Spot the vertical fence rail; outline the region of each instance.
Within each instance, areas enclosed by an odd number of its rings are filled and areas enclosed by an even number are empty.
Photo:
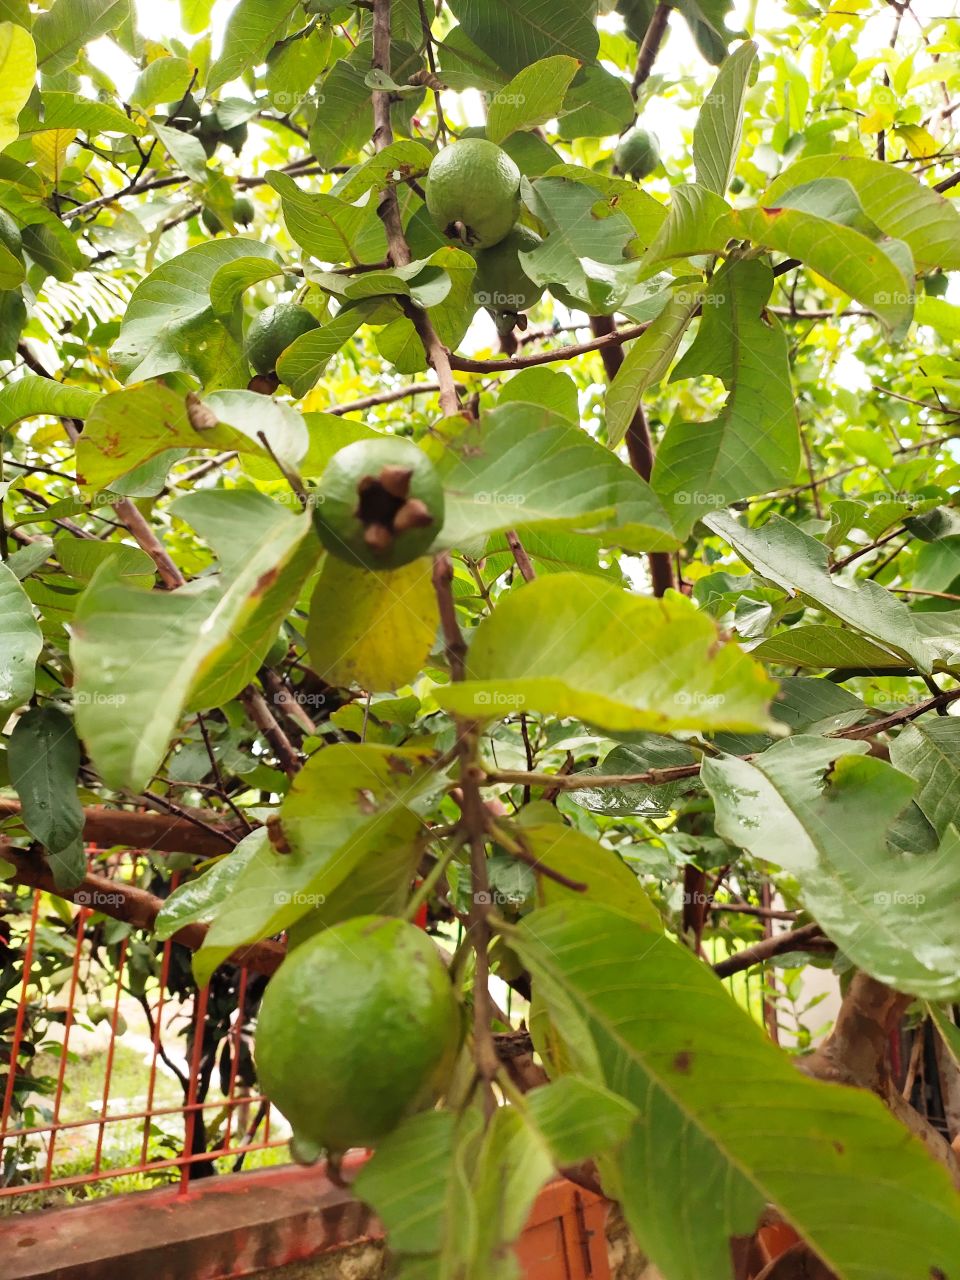
[[[137,1188],[176,1181],[185,1193],[194,1177],[241,1167],[257,1152],[270,1163],[283,1162],[288,1132],[271,1117],[269,1102],[240,1073],[251,976],[241,969],[236,977],[235,1010],[217,1051],[229,1051],[229,1066],[220,1074],[203,1056],[209,1040],[210,987],[170,995],[177,945],[169,940],[156,947],[156,973],[142,1002],[132,995],[131,955],[146,935],[135,930],[115,943],[112,968],[98,967],[93,944],[99,921],[95,903],[79,906],[67,928],[43,892],[21,896],[8,918],[24,924],[19,957],[19,975],[0,1008],[10,1029],[0,1050],[0,1217],[17,1207],[34,1208],[75,1196],[127,1188],[129,1179]],[[55,988],[37,970],[44,957],[45,930],[52,923],[70,940]],[[50,1023],[61,1029],[55,1039],[48,1029],[37,1046],[28,1042],[31,1018],[41,1004],[57,1017]],[[87,992],[94,969],[99,983],[106,983],[110,992],[94,1020],[89,1013]],[[133,852],[111,860],[112,875],[134,877],[142,855]],[[36,1090],[30,1087],[38,1058],[50,1064]],[[213,1136],[205,1133],[206,1116],[216,1119]]]

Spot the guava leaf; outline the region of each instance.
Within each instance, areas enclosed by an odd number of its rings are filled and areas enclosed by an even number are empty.
[[[725,193],[736,162],[741,140],[745,96],[752,64],[757,52],[757,44],[748,40],[723,62],[718,76],[699,113],[693,136],[693,155],[698,183],[722,197]]]
[[[833,154],[806,158],[792,165],[769,186],[759,202],[764,208],[777,206],[785,194],[797,187],[818,180],[841,179],[851,184],[866,215],[890,238],[906,243],[912,252],[917,270],[925,272],[937,267],[947,271],[960,269],[960,212],[954,203],[914,177],[907,169],[861,156],[849,156]]]
[[[29,32],[22,26],[9,21],[0,22],[0,103],[0,152],[15,141],[19,134],[18,117],[34,89],[37,69],[37,58],[34,42]]]
[[[360,236],[377,221],[377,200],[369,197],[357,204],[332,194],[303,191],[289,175],[271,170],[267,175],[270,185],[280,194],[284,220],[290,235],[307,253],[325,263],[354,262],[361,260]]]
[[[710,373],[722,379],[729,395],[719,415],[708,422],[672,422],[658,449],[651,483],[664,500],[673,503],[677,528],[686,535],[705,509],[725,507],[731,502],[792,483],[801,459],[800,435],[791,381],[786,340],[778,322],[763,310],[773,287],[773,274],[767,265],[755,260],[726,263],[705,288],[702,317],[696,338],[672,373],[673,382]]]
[[[662,600],[633,596],[607,581],[571,572],[539,579],[499,599],[496,610],[477,627],[467,658],[467,681],[436,688],[433,695],[444,708],[474,720],[500,718],[523,711],[577,718],[605,729],[668,732],[681,729],[751,731],[771,728],[767,707],[776,688],[758,665],[731,643],[723,643],[712,620],[681,595],[671,592]],[[642,662],[637,657],[637,644],[642,646]]]
[[[257,828],[244,837],[234,848],[216,860],[198,875],[182,883],[165,899],[154,924],[154,935],[160,940],[165,940],[189,923],[210,923],[221,909],[225,909],[241,872],[257,853],[262,852],[268,841],[266,828]]]
[[[42,415],[67,417],[83,419],[94,405],[102,398],[100,394],[87,388],[69,386],[43,377],[28,374],[14,382],[7,383],[0,391],[0,430],[7,430],[21,420]]]
[[[70,67],[76,59],[82,47],[120,24],[126,15],[127,7],[124,0],[56,0],[53,5],[39,14],[34,22],[33,35],[36,46],[37,64],[45,76],[54,76]]]
[[[224,584],[207,577],[173,591],[142,591],[127,585],[109,561],[94,576],[76,607],[71,640],[78,731],[106,785],[141,790],[162,761],[185,706],[196,703],[196,691],[206,685],[216,691],[216,705],[239,692],[261,661],[303,578],[286,583],[270,630],[265,628],[260,604],[311,532],[310,521],[259,495],[245,493],[245,555]],[[205,503],[241,498],[240,494],[225,492],[192,495]],[[260,651],[249,647],[254,634]],[[249,500],[259,499],[253,511]]]
[[[894,653],[843,627],[815,624],[786,629],[764,640],[750,651],[765,662],[807,668],[838,668],[903,669],[905,662],[903,655]]]
[[[287,928],[324,901],[353,870],[369,860],[374,869],[378,859],[389,858],[398,845],[411,846],[420,828],[420,820],[411,806],[434,780],[430,771],[436,755],[427,747],[401,748],[352,743],[333,745],[312,756],[294,779],[282,805],[274,838],[286,850],[282,853],[269,841],[259,845],[233,886],[227,906],[219,912],[193,962],[196,979],[201,984],[235,949]]]
[[[642,260],[641,265],[644,270],[671,259],[719,253],[723,250],[732,234],[730,219],[731,211],[724,199],[704,186],[695,183],[677,186],[673,189],[668,215]]]
[[[85,816],[77,794],[77,775],[81,761],[81,754],[72,720],[55,706],[31,707],[18,721],[9,740],[8,757],[10,780],[21,802],[21,820],[31,834],[45,847],[56,886],[63,890],[73,889],[83,880],[86,870],[86,855],[82,836]]]
[[[945,838],[951,826],[960,829],[960,720],[950,716],[926,716],[905,727],[890,745],[890,759],[892,764],[919,784],[916,802],[941,838]]]
[[[246,289],[254,284],[283,273],[282,264],[268,258],[252,256],[233,259],[217,269],[210,282],[209,293],[210,303],[215,315],[224,323],[229,323],[235,315],[237,305]]]
[[[704,517],[704,522],[727,542],[756,573],[794,595],[799,594],[924,673],[929,673],[938,654],[938,643],[921,634],[914,616],[906,605],[869,578],[850,585],[828,572],[828,547],[785,519],[775,516],[757,529],[740,524],[731,514],[718,512]]]
[[[209,71],[207,91],[212,93],[229,81],[239,78],[245,71],[262,63],[273,45],[284,36],[291,16],[296,6],[296,0],[240,0],[230,13],[224,35],[222,50]]]
[[[100,397],[90,412],[86,426],[77,443],[77,483],[86,494],[96,494],[136,468],[174,447],[266,454],[258,435],[262,430],[276,456],[294,466],[306,454],[308,435],[303,417],[289,405],[248,391],[227,391],[207,394],[200,404],[215,420],[217,425],[197,428],[191,422],[185,396],[159,383],[150,383]]]
[[[451,0],[450,8],[468,39],[506,73],[514,75],[528,65],[548,56],[563,54],[585,63],[594,63],[598,53],[599,39],[592,12],[576,0],[518,0],[508,6],[481,0]]]
[[[548,122],[559,114],[568,86],[580,67],[579,61],[567,55],[560,54],[541,59],[520,71],[512,80],[494,95],[487,115],[486,136],[491,142],[500,143],[515,131],[531,129]]]
[[[124,382],[142,381],[175,371],[192,372],[206,386],[246,385],[248,369],[239,344],[239,313],[234,326],[229,330],[216,316],[210,302],[210,288],[219,268],[239,258],[260,257],[276,261],[276,252],[269,246],[241,236],[219,238],[196,246],[162,264],[135,288],[111,355]]]
[[[601,845],[583,833],[562,823],[545,823],[523,824],[515,833],[536,861],[578,883],[587,884],[587,889],[582,893],[570,889],[546,876],[537,877],[539,901],[543,904],[581,900],[597,903],[627,915],[645,927],[657,931],[663,928],[659,913],[637,878],[614,851]]]
[[[613,449],[621,443],[647,388],[665,374],[694,315],[702,300],[702,294],[697,290],[683,289],[670,296],[664,308],[637,339],[630,343],[623,362],[608,389],[605,402],[608,445]]]
[[[641,1248],[670,1280],[732,1280],[731,1239],[751,1234],[766,1204],[775,1206],[841,1280],[883,1275],[891,1280],[914,1280],[926,1271],[948,1275],[960,1253],[960,1213],[949,1175],[870,1093],[815,1081],[803,1075],[732,1000],[707,967],[685,948],[601,907],[581,903],[536,910],[507,935],[533,976],[534,987],[576,1068],[641,1108],[641,1116],[618,1153],[602,1162],[605,1186],[621,1203]]]
[[[798,259],[872,311],[884,324],[893,338],[904,335],[912,317],[914,289],[912,257],[905,242],[890,238],[874,239],[854,227],[818,214],[809,208],[788,207],[797,194],[793,191],[782,193],[780,206],[767,205],[732,211],[730,215],[732,233],[765,248],[778,250]]]
[[[396,570],[374,573],[349,565],[329,554],[325,560],[312,597],[306,638],[312,668],[326,683],[340,687],[359,685],[362,689],[378,691],[395,689],[414,680],[422,668],[433,645],[439,621],[429,559],[422,557]]]
[[[627,259],[626,250],[634,235],[632,223],[619,209],[607,207],[603,217],[597,216],[596,207],[604,201],[599,190],[580,181],[549,176],[524,184],[525,202],[544,225],[547,234],[542,244],[520,255],[525,272],[535,283],[543,285],[560,284],[588,308],[596,311],[612,312],[625,297],[638,276],[638,264]]]
[[[633,470],[562,416],[528,402],[509,402],[463,426],[436,460],[444,483],[446,504],[445,524],[437,539],[437,547],[458,547],[508,529],[550,530],[565,527],[601,533],[609,543],[633,550],[666,550],[677,546],[671,522],[655,493]]]
[[[888,831],[913,798],[915,782],[882,760],[867,756],[867,743],[833,741],[797,734],[749,761],[730,756],[702,762],[701,778],[715,798],[717,831],[727,840],[797,877],[805,906],[854,963],[893,988],[935,1000],[955,998],[960,992],[960,937],[956,928],[956,904],[960,896],[960,835],[950,826],[937,852],[902,853],[888,848]]]
[[[30,601],[16,576],[6,564],[0,563],[0,713],[5,718],[13,710],[29,701],[34,692],[36,663],[43,645],[43,638]]]
[[[373,305],[368,302],[344,309],[318,328],[306,332],[292,342],[283,352],[277,362],[277,375],[297,397],[305,395],[318,381],[332,358],[357,331],[370,314]]]
[[[573,791],[569,794],[575,803],[594,812],[611,816],[641,815],[645,817],[661,817],[667,815],[689,783],[680,781],[660,784],[626,783],[622,785]],[[597,767],[578,771],[578,777],[587,778],[592,774],[611,776],[642,773],[654,770],[693,764],[698,758],[688,746],[669,737],[652,734],[631,735],[631,742],[614,748]]]

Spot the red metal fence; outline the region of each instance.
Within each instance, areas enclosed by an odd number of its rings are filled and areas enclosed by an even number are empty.
[[[97,902],[84,902],[71,918],[40,891],[21,891],[0,920],[0,936],[6,955],[4,986],[0,994],[0,1213],[11,1198],[29,1196],[29,1207],[36,1207],[39,1193],[68,1188],[106,1189],[106,1182],[131,1177],[140,1185],[177,1180],[185,1192],[193,1175],[228,1172],[250,1162],[251,1154],[285,1147],[284,1123],[252,1085],[249,1042],[251,984],[264,981],[244,970],[231,970],[227,1000],[220,999],[217,1018],[210,1016],[211,987],[198,990],[187,980],[171,995],[171,967],[184,974],[186,951],[173,942],[154,943],[97,913]],[[135,881],[149,865],[143,854],[111,855],[111,875]],[[108,997],[93,1010],[87,996],[92,971],[108,983]],[[49,972],[52,945],[64,962],[52,981]],[[134,956],[142,972],[147,951],[148,978],[129,976]],[[104,924],[117,932],[112,943],[103,941]],[[124,1054],[123,1079],[118,1081],[117,1054]],[[130,1018],[142,1019],[144,1027],[131,1033]],[[125,1047],[131,1038],[136,1044],[135,1054]],[[171,1097],[171,1081],[182,1096]],[[109,950],[101,965],[96,953]]]

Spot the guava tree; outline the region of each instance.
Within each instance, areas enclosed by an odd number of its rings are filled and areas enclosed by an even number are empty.
[[[542,1185],[558,1172],[617,1201],[640,1246],[667,1280],[720,1280],[744,1274],[757,1224],[780,1219],[795,1231],[794,1260],[846,1280],[960,1277],[960,1172],[945,1131],[914,1107],[889,1052],[902,1025],[935,1027],[947,1090],[960,986],[960,733],[949,708],[960,695],[960,521],[955,510],[960,320],[948,273],[960,270],[957,148],[960,22],[875,3],[786,6],[777,30],[736,31],[724,4],[623,0],[612,11],[571,0],[240,0],[215,34],[208,0],[182,0],[180,36],[144,35],[123,0],[6,0],[0,12],[0,414],[4,434],[0,650],[9,878],[190,947],[198,983],[241,959],[269,983],[256,1047],[262,1082],[291,1122],[301,1158],[375,1146],[355,1188],[385,1222],[396,1275],[493,1280],[518,1273],[511,1248]],[[792,1054],[778,1046],[805,965],[835,967],[845,994],[830,1035],[814,1048],[803,1016]],[[88,843],[153,850],[150,893],[85,855]],[[760,1000],[720,980],[777,960]]]

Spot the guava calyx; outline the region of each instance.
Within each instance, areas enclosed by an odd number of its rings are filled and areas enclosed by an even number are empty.
[[[409,439],[393,436],[380,436],[356,441],[340,450],[329,461],[320,481],[315,519],[317,531],[325,547],[333,554],[363,568],[377,570],[397,568],[428,552],[444,519],[444,497],[442,483],[429,457]]]
[[[422,499],[410,496],[410,487],[414,469],[388,465],[382,467],[378,475],[364,474],[357,485],[359,500],[354,514],[363,525],[363,540],[375,554],[384,555],[393,548],[396,537],[409,530],[427,528],[435,523],[433,516]]]

